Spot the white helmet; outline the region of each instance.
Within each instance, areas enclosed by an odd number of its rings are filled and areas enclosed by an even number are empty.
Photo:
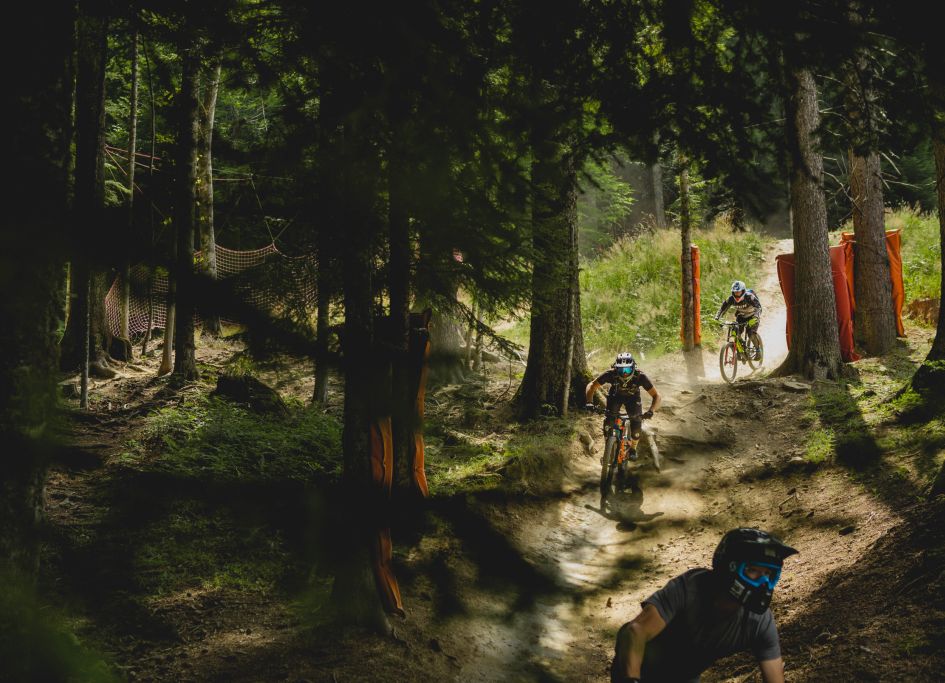
[[[746,286],[744,282],[740,281],[734,281],[731,288],[731,292],[736,301],[740,301],[744,295],[746,291]]]

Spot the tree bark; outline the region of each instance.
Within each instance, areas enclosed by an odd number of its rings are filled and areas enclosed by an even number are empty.
[[[137,135],[138,79],[138,31],[136,21],[132,18],[133,26],[131,37],[131,78],[129,99],[128,136],[128,168],[127,172],[128,194],[128,217],[125,254],[122,264],[121,275],[120,320],[120,338],[129,340],[130,292],[130,274],[131,266],[130,257],[131,247],[135,238],[134,202]]]
[[[212,141],[214,129],[215,113],[221,74],[221,59],[216,57],[210,62],[209,76],[205,81],[199,112],[199,140],[197,178],[197,208],[201,253],[200,268],[205,275],[214,280],[217,278],[217,263],[215,247],[214,208],[214,194],[212,174]],[[218,337],[222,333],[219,315],[215,312],[207,311],[203,317],[203,333]]]
[[[195,358],[194,297],[194,255],[196,188],[196,171],[199,111],[198,107],[197,82],[199,64],[198,55],[191,50],[185,50],[183,59],[181,85],[178,97],[178,129],[174,218],[177,235],[177,314],[175,336],[174,373],[188,380],[195,380],[198,376]]]
[[[571,378],[571,366],[574,343],[573,273],[576,268],[576,188],[573,164],[564,145],[537,134],[533,147],[535,156],[532,165],[532,226],[535,260],[533,268],[529,353],[525,373],[517,396],[520,418],[529,419],[548,413],[566,415]]]
[[[867,355],[883,355],[893,346],[897,333],[888,255],[885,238],[883,189],[877,137],[879,125],[876,109],[876,94],[866,49],[859,48],[846,70],[845,106],[854,145],[849,151],[851,196],[854,231],[854,292],[856,305],[854,321],[854,336],[857,343]],[[860,12],[855,8],[851,13],[852,22],[861,24]]]
[[[78,248],[73,258],[76,284],[75,299],[61,346],[63,369],[76,369],[86,362],[86,347],[90,348],[88,362],[106,372],[107,368],[103,330],[99,320],[104,319],[103,301],[94,296],[97,288],[92,284],[90,300],[88,281],[104,275],[97,273],[93,258],[102,251],[100,246],[104,203],[104,156],[106,33],[107,19],[100,15],[80,14],[78,22],[76,109],[74,216],[76,226],[75,235]],[[87,344],[84,338],[90,330],[92,335]]]
[[[854,335],[858,344],[866,354],[876,356],[886,354],[895,342],[897,331],[893,304],[889,262],[885,236],[883,193],[879,154],[871,151],[860,157],[852,148],[849,154],[854,233],[854,289],[856,305],[854,324]]]
[[[3,454],[3,473],[0,477],[0,573],[33,576],[39,564],[38,526],[42,516],[48,442],[55,421],[58,356],[57,333],[63,321],[61,303],[56,299],[66,255],[62,247],[67,241],[72,98],[71,59],[76,44],[74,7],[71,3],[35,4],[18,7],[16,30],[8,33],[1,47],[5,64],[29,66],[9,69],[4,84],[7,123],[6,160],[16,171],[5,179],[5,189],[14,200],[5,207],[0,235],[0,321],[0,437],[0,450]]]
[[[572,405],[583,406],[585,398],[584,393],[587,384],[592,377],[588,366],[583,334],[580,289],[580,269],[577,260],[578,255],[575,250],[575,262],[571,279],[573,314],[573,346],[571,358],[571,375],[570,398]],[[575,222],[575,241],[578,236],[578,229],[577,222]]]
[[[809,378],[838,378],[842,367],[829,249],[825,196],[823,190],[823,161],[816,136],[819,119],[816,84],[811,73],[804,68],[790,68],[788,74],[788,96],[786,100],[786,128],[790,158],[790,185],[792,224],[795,252],[795,318],[789,354],[779,371],[783,373],[795,372]]]
[[[321,225],[317,238],[318,243],[316,332],[315,380],[313,394],[313,402],[323,405],[327,403],[328,393],[328,350],[329,320],[329,307],[331,291],[331,280],[328,274],[329,254],[327,229]]]
[[[680,195],[681,260],[682,296],[682,327],[683,351],[688,353],[694,349],[695,343],[694,318],[695,320],[693,280],[693,266],[691,250],[692,235],[690,205],[688,159],[683,158],[679,179]]]

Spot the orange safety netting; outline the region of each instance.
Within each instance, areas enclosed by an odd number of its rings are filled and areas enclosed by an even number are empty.
[[[886,250],[889,260],[892,289],[892,301],[896,318],[897,336],[904,337],[905,333],[902,317],[902,310],[904,303],[904,288],[902,270],[901,243],[901,229],[885,231]],[[855,238],[854,233],[842,232],[840,246],[844,249],[846,260],[846,275],[851,287],[851,306],[855,316],[856,303],[853,295],[854,285],[854,251]]]
[[[852,314],[852,290],[846,275],[846,262],[844,250],[841,246],[830,247],[831,270],[838,325],[838,333],[842,360],[846,362],[858,361],[860,357],[854,350]],[[793,253],[777,255],[776,259],[778,276],[787,309],[786,324],[786,335],[788,348],[790,348],[794,317],[795,257]]]
[[[701,345],[701,305],[700,301],[701,297],[701,290],[700,279],[701,275],[700,260],[700,253],[699,248],[695,245],[690,245],[690,250],[692,262],[693,296],[693,314],[694,318],[693,323],[693,339],[696,346]],[[685,340],[684,333],[681,326],[680,336],[682,343],[685,344]]]
[[[222,279],[237,276],[257,276],[253,282],[247,282],[238,289],[246,302],[261,309],[271,311],[287,307],[290,298],[305,306],[312,304],[316,301],[315,276],[315,260],[313,256],[290,257],[279,251],[274,243],[260,249],[245,251],[237,251],[216,245],[217,276]],[[149,307],[148,299],[150,268],[142,263],[131,268],[129,306],[129,336],[143,334],[148,329]],[[150,291],[153,310],[152,329],[163,329],[166,323],[166,297],[168,284],[166,274],[155,274]],[[105,298],[105,309],[109,330],[114,337],[120,335],[120,278],[116,277]],[[293,294],[288,296],[285,282],[279,283],[277,279],[288,281]],[[199,263],[203,253],[199,251],[195,253],[195,263]]]

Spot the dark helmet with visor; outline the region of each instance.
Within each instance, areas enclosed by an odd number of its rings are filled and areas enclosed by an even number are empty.
[[[635,361],[632,355],[626,351],[618,354],[612,367],[621,375],[632,375],[636,369]]]
[[[712,567],[726,593],[737,602],[753,612],[764,613],[770,604],[774,588],[780,577],[783,560],[799,551],[782,542],[779,538],[761,530],[749,528],[737,528],[726,533],[718,545],[713,556]],[[745,571],[750,567],[762,567],[769,570],[768,574],[753,578]]]

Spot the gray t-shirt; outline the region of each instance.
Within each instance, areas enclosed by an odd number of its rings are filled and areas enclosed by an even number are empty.
[[[647,683],[698,683],[701,673],[719,659],[738,652],[751,651],[758,661],[777,659],[781,656],[778,634],[770,609],[759,615],[742,607],[730,617],[722,621],[712,621],[713,579],[711,571],[704,569],[692,569],[676,577],[644,601],[643,605],[652,604],[666,623],[666,628],[646,645],[642,670],[642,682]]]

